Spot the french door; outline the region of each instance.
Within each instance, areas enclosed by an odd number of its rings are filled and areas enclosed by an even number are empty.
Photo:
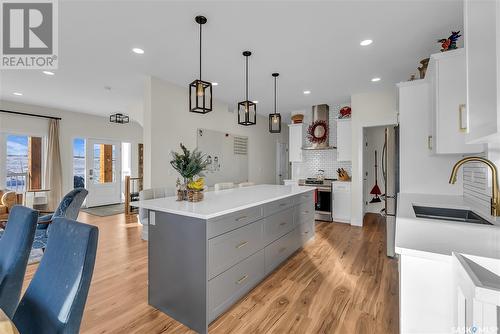
[[[86,147],[86,187],[89,193],[86,202],[87,207],[115,204],[121,202],[121,143],[117,141],[104,140],[100,139],[88,139]]]

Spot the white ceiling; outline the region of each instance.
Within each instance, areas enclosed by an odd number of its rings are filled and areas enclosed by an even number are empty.
[[[415,73],[419,60],[439,50],[438,38],[447,37],[450,30],[462,29],[462,1],[370,1],[232,1],[175,2],[171,1],[59,1],[59,68],[54,76],[47,76],[36,70],[15,70],[1,71],[1,99],[89,113],[105,115],[118,111],[127,112],[142,105],[144,79],[148,74],[186,87],[198,75],[198,27],[194,20],[195,15],[203,14],[209,19],[204,28],[204,58],[203,79],[220,83],[214,90],[214,97],[233,105],[244,98],[244,57],[240,54],[244,49],[254,52],[250,59],[250,99],[259,101],[258,109],[261,114],[271,112],[273,104],[273,84],[271,72],[279,71],[279,106],[282,113],[303,109],[319,103],[339,103],[348,101],[351,94],[393,87],[396,82],[406,80],[411,73]],[[367,37],[375,42],[367,47],[360,47],[359,42]],[[133,47],[143,48],[146,54],[138,55],[130,52]],[[370,79],[377,76],[383,79],[373,84]],[[13,96],[12,92],[23,92],[22,97]],[[313,91],[309,96],[302,93],[305,89]],[[142,117],[138,114],[131,114],[135,119]],[[105,91],[104,86],[112,87],[111,91]]]

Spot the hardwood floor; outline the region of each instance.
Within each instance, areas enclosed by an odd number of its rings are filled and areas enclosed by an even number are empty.
[[[367,215],[363,229],[344,224],[320,222],[316,224],[316,239],[308,244],[304,250],[298,252],[227,312],[210,325],[209,333],[380,333],[389,334],[398,332],[398,284],[397,261],[385,257],[385,224],[379,215]],[[99,227],[99,240],[97,261],[81,328],[81,333],[195,333],[181,324],[149,306],[147,302],[147,243],[140,239],[140,227],[134,218],[127,219],[124,214],[101,218],[81,212],[79,220]],[[25,288],[35,272],[37,265],[29,265],[25,281]]]

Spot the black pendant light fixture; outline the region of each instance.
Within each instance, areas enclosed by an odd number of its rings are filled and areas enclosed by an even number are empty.
[[[272,133],[281,133],[281,114],[277,112],[277,78],[279,75],[279,73],[273,73],[272,75],[274,78],[274,113],[270,114],[269,115],[269,132]]]
[[[256,103],[249,101],[248,96],[248,58],[251,54],[251,51],[243,51],[243,55],[246,59],[246,97],[245,95],[246,100],[238,103],[238,124],[246,126],[252,125],[256,125]]]
[[[189,86],[189,108],[191,112],[200,113],[204,114],[212,111],[212,83],[202,80],[202,27],[207,21],[206,17],[202,16],[196,16],[195,20],[199,25],[200,29],[199,60],[199,79],[193,81]]]

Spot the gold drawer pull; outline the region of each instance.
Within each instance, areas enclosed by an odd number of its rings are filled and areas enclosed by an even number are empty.
[[[239,249],[243,247],[248,244],[248,241],[243,241],[245,242],[242,242],[235,247],[238,249]]]
[[[465,112],[466,114],[466,105],[464,104],[460,104],[458,109],[459,117],[459,131],[463,132],[467,132],[467,114],[464,115]]]
[[[278,206],[282,207],[287,205],[287,203],[282,203]]]
[[[304,234],[308,234],[309,232],[310,231],[305,231]]]
[[[234,220],[236,221],[237,221],[237,222],[247,218],[247,216],[242,216]]]
[[[240,285],[241,284],[248,278],[248,274],[247,276],[246,274],[238,280],[237,279],[236,284]]]
[[[278,225],[283,226],[287,224],[287,222],[283,222]]]
[[[428,140],[427,142],[429,151],[430,150],[432,150],[432,136],[430,136],[432,135],[428,136]]]
[[[278,252],[280,253],[284,252],[287,248],[288,247],[283,247],[281,248],[280,248]]]

